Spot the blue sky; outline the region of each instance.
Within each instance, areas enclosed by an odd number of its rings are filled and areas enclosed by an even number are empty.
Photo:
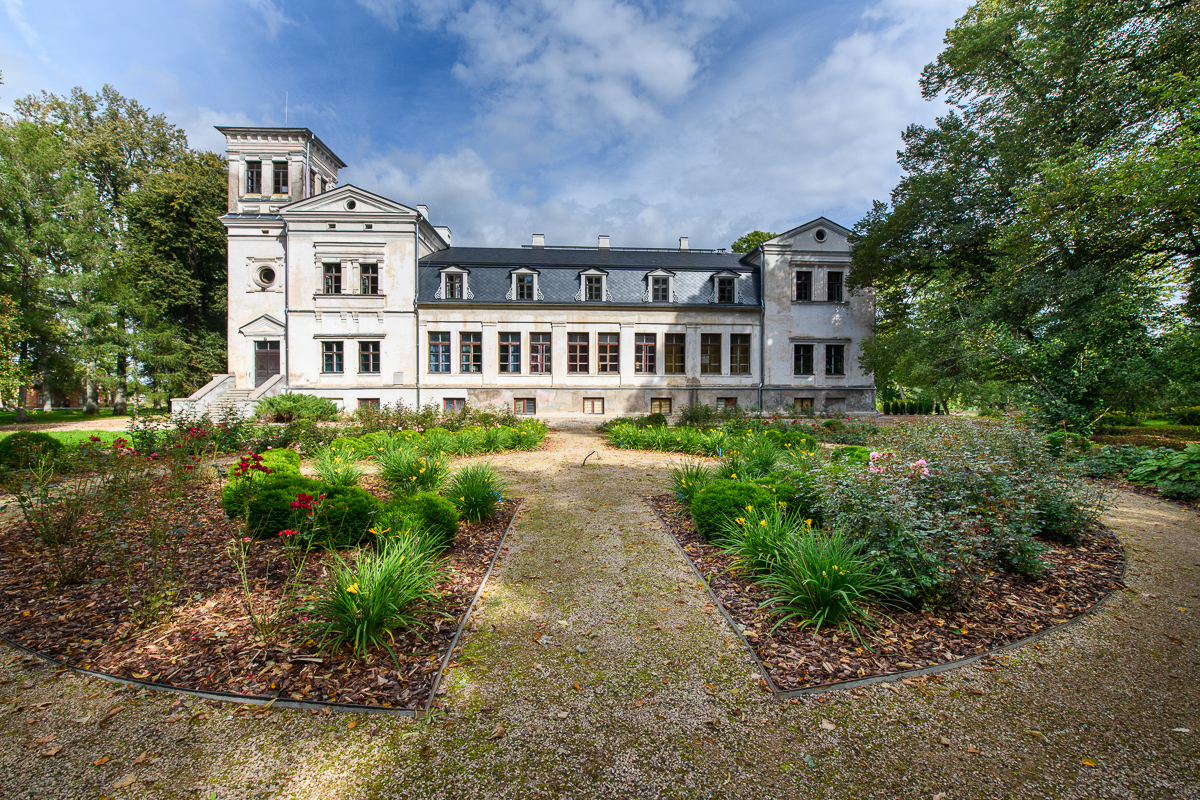
[[[0,0],[0,110],[10,111],[13,99],[42,90],[63,94],[76,85],[95,92],[106,82],[187,130],[192,147],[224,150],[213,125],[283,125],[286,99],[288,125],[310,127],[350,165],[341,179],[410,205],[427,204],[434,222],[452,227],[455,244],[516,246],[543,232],[549,244],[594,244],[597,234],[610,234],[613,245],[671,245],[686,234],[694,247],[722,247],[754,227],[781,231],[822,214],[849,228],[897,182],[900,133],[909,123],[929,123],[943,108],[920,99],[919,71],[941,51],[944,32],[968,7],[966,0],[813,0],[809,2],[710,0],[398,0],[79,2]]]

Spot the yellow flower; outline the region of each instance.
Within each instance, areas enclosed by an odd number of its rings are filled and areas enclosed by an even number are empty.
[[[359,587],[357,582],[356,582],[346,587],[347,593],[354,594],[359,594]]]
[[[767,526],[767,521],[765,520],[760,520],[760,526],[764,527]]]
[[[466,502],[465,501],[465,496],[461,496],[463,497],[460,497],[460,501]]]
[[[753,506],[752,505],[748,505],[745,507],[747,511],[751,511],[753,510]]]
[[[737,478],[737,474],[735,473],[733,473],[732,476],[733,479],[735,479]]]
[[[735,520],[737,524],[741,525],[745,523],[745,519],[740,517]]]
[[[374,528],[370,528],[369,532],[377,536],[381,536],[389,532],[391,528],[383,528],[382,530],[378,530]]]

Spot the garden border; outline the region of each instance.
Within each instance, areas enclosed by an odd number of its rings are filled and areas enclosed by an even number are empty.
[[[430,690],[429,699],[421,709],[410,709],[313,700],[299,700],[257,695],[243,695],[225,692],[190,689],[173,685],[120,677],[112,674],[75,666],[27,647],[0,635],[0,641],[17,650],[33,656],[58,667],[82,675],[124,685],[127,689],[134,686],[147,690],[167,692],[240,705],[305,710],[324,710],[351,713],[376,714],[411,717],[418,720],[426,717],[432,709],[445,670],[448,666],[467,623],[488,581],[523,505],[523,500],[518,500],[509,523],[497,545],[487,570],[463,617],[438,670]]]
[[[753,648],[739,629],[739,625],[732,618],[717,598],[708,582],[695,565],[656,508],[643,496],[643,500],[655,516],[677,550],[704,585],[711,600],[743,644],[755,663],[776,700],[784,701],[805,695],[823,694],[832,691],[856,688],[879,683],[887,683],[908,678],[935,674],[967,666],[986,658],[993,658],[996,654],[1021,647],[1068,628],[1093,615],[1104,606],[1119,589],[1114,589],[1098,599],[1092,605],[1067,621],[1017,640],[969,657],[926,667],[785,691],[779,691]],[[1121,546],[1122,560],[1122,569],[1116,580],[1122,590],[1129,590],[1124,581],[1129,563],[1126,546],[1113,531],[1113,536]]]

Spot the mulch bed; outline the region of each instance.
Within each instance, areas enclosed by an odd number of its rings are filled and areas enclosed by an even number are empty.
[[[145,628],[132,625],[129,605],[117,587],[125,572],[104,563],[97,564],[91,582],[48,592],[33,537],[23,523],[0,532],[0,637],[74,666],[185,689],[417,710],[426,706],[440,664],[517,507],[516,499],[505,500],[494,519],[461,527],[455,546],[446,552],[448,575],[439,585],[440,600],[423,616],[428,623],[418,630],[394,630],[397,664],[385,649],[357,659],[344,649],[335,654],[320,650],[304,629],[303,611],[287,617],[288,628],[275,641],[264,644],[254,630],[245,607],[245,596],[226,546],[238,530],[221,509],[216,486],[204,488],[194,500],[200,504],[200,522],[187,535],[183,559],[185,582],[178,602],[167,620]],[[267,539],[253,545],[250,557],[252,575],[268,574],[268,591],[277,597],[288,561],[279,542]],[[303,580],[312,585],[328,572],[322,562],[330,555],[315,550],[304,567]],[[370,492],[382,493],[382,483],[370,476],[362,483]]]
[[[863,647],[848,632],[797,630],[795,623],[786,623],[771,632],[777,618],[757,607],[770,596],[750,579],[729,570],[734,558],[702,540],[685,508],[672,494],[646,498],[731,616],[744,630],[745,637],[781,692],[897,673],[960,660],[1031,636],[1082,614],[1115,589],[1121,588],[1125,551],[1109,529],[1097,527],[1077,546],[1052,545],[1042,557],[1048,566],[1042,578],[1028,579],[1002,572],[988,573],[978,590],[959,607],[930,614],[888,611],[888,619],[866,639],[874,653]]]

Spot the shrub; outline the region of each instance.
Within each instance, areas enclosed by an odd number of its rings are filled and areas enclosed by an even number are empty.
[[[714,471],[702,462],[696,461],[685,463],[672,469],[671,478],[671,487],[681,501],[686,504],[690,504],[697,493],[710,485],[714,479]]]
[[[408,519],[414,524],[423,525],[429,532],[436,551],[445,550],[453,545],[458,531],[459,523],[459,512],[450,501],[429,491],[412,495],[396,497],[385,507],[386,519],[394,521],[401,518]]]
[[[416,626],[421,604],[435,596],[434,590],[442,570],[429,556],[422,541],[416,537],[401,536],[381,540],[378,552],[361,551],[353,564],[338,557],[333,560],[329,576],[319,587],[314,607],[316,635],[322,648],[327,646],[334,652],[347,644],[355,655],[365,655],[371,648],[383,646],[391,652],[392,629]]]
[[[1200,495],[1200,443],[1188,443],[1183,451],[1179,452],[1164,450],[1153,451],[1137,466],[1128,473],[1129,480],[1139,483],[1152,484],[1164,495],[1175,499],[1190,500]]]
[[[1081,463],[1081,467],[1084,473],[1091,477],[1108,477],[1124,473],[1136,467],[1145,457],[1147,453],[1145,449],[1132,445],[1125,445],[1105,445],[1099,448]]]
[[[754,576],[769,575],[783,557],[789,541],[798,530],[811,526],[811,519],[807,522],[793,513],[789,513],[778,505],[770,505],[743,511],[741,515],[726,521],[716,537],[716,542],[735,557],[735,565],[740,569]]]
[[[1171,420],[1177,424],[1182,425],[1196,426],[1200,425],[1200,406],[1186,406],[1182,407],[1175,407],[1171,409],[1168,415]]]
[[[447,487],[449,499],[457,509],[462,518],[469,522],[477,522],[494,516],[497,505],[502,498],[505,485],[489,464],[477,463],[460,468],[450,476]]]
[[[313,479],[287,474],[279,476],[271,476],[250,490],[246,517],[247,532],[252,536],[260,538],[275,536],[282,530],[296,529],[311,542],[333,547],[348,547],[359,543],[368,532],[379,506],[378,501],[366,491],[356,487],[334,487]]]
[[[715,480],[707,487],[696,494],[691,503],[692,518],[697,530],[704,539],[711,541],[716,539],[727,522],[743,515],[749,510],[771,507],[774,503],[773,496],[768,490],[754,483],[731,480]]]
[[[314,457],[316,470],[321,479],[332,486],[357,486],[362,474],[362,470],[348,451],[341,451],[330,448],[323,448],[315,453]]]
[[[699,403],[688,403],[681,410],[678,425],[698,426],[713,423],[717,418],[717,414],[715,409],[707,405]]]
[[[261,454],[253,454],[242,458],[228,469],[229,480],[222,489],[221,498],[222,505],[227,515],[233,518],[238,518],[244,515],[250,492],[253,486],[260,484],[270,475],[281,476],[288,475],[299,476],[300,457],[295,451],[284,449],[282,450],[268,450]]]
[[[291,422],[295,420],[332,421],[339,418],[340,412],[337,406],[331,399],[297,393],[272,396],[259,401],[256,412],[260,420],[266,422]]]
[[[875,621],[862,604],[868,597],[884,597],[894,589],[895,581],[881,574],[868,556],[864,555],[862,545],[839,531],[821,532],[806,528],[788,539],[772,572],[757,581],[775,593],[762,606],[783,613],[775,628],[792,619],[798,619],[798,630],[811,626],[817,631],[826,626],[835,628],[845,624],[861,642],[860,625],[875,627]]]
[[[1083,435],[1060,430],[1050,432],[1046,436],[1046,450],[1053,457],[1071,456],[1090,452],[1093,448],[1091,441]]]
[[[851,445],[835,447],[829,456],[830,461],[834,463],[861,464],[868,464],[870,460],[871,450],[866,447]]]
[[[57,456],[62,447],[61,442],[46,433],[31,431],[19,431],[0,439],[0,465],[18,469],[28,468],[37,463],[39,457],[44,456],[52,460]]]
[[[781,472],[777,472],[754,481],[772,493],[776,503],[781,505],[787,513],[795,515],[802,521],[809,520],[818,527],[822,524],[823,516],[820,505],[820,499],[814,476],[808,470],[790,469]]]
[[[439,454],[422,454],[419,450],[385,446],[384,450],[378,453],[377,459],[380,465],[380,475],[396,493],[407,495],[425,492],[436,492],[444,481],[448,467],[448,463],[445,457]]]

